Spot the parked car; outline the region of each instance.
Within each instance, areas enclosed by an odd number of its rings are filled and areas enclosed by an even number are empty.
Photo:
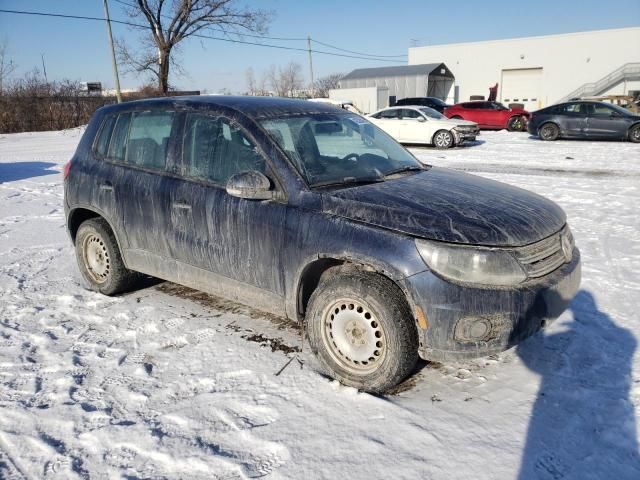
[[[527,120],[530,114],[525,110],[521,108],[509,108],[498,102],[490,101],[471,101],[457,104],[446,109],[444,113],[448,118],[469,120],[477,123],[481,129],[502,129],[506,128],[510,131],[521,131],[526,129]]]
[[[393,106],[423,106],[431,108],[441,113],[443,113],[445,109],[449,107],[447,103],[440,99],[435,97],[413,97],[411,98],[406,98],[398,100]]]
[[[278,98],[212,96],[163,98],[130,102],[100,108],[92,117],[74,155],[64,169],[64,202],[67,224],[81,274],[91,289],[110,296],[134,287],[142,273],[222,296],[301,322],[323,371],[345,384],[377,393],[398,384],[412,371],[418,357],[440,361],[476,357],[502,351],[530,336],[563,310],[580,285],[580,257],[562,210],[553,202],[535,194],[481,177],[420,164],[410,153],[365,118],[325,104]]]
[[[405,107],[390,107],[378,111],[368,117],[370,121],[385,131],[400,143],[433,145],[439,148],[449,148],[461,144],[466,141],[474,141],[479,133],[479,129],[476,123],[463,120],[450,120],[438,112],[428,107],[416,106],[407,106]]]
[[[621,140],[628,140],[636,143],[640,143],[640,115],[618,106],[602,102],[584,101],[573,101],[547,107],[532,113],[528,126],[528,130],[531,135],[539,136],[540,139],[549,141],[561,138],[604,139]]]

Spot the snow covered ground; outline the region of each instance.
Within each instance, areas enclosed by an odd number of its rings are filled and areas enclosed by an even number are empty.
[[[640,355],[636,352],[640,328],[640,147],[629,143],[569,141],[543,143],[523,133],[487,132],[473,145],[448,151],[417,148],[412,151],[425,162],[469,171],[536,191],[558,202],[566,211],[584,262],[582,288],[570,307],[552,327],[502,355],[453,365],[424,364],[395,395],[372,396],[342,386],[317,374],[306,344],[299,355],[300,337],[295,328],[255,311],[169,284],[156,284],[120,297],[108,298],[84,289],[64,227],[61,169],[79,141],[80,130],[0,136],[0,478],[137,478],[238,479],[264,476],[270,479],[566,479],[640,479],[637,415],[640,411]]]

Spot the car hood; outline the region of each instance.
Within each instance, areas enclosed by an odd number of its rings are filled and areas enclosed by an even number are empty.
[[[472,127],[478,126],[476,122],[459,119],[432,119],[428,122],[432,122],[436,125],[449,126],[447,127],[456,126],[474,126]]]
[[[427,171],[379,183],[331,191],[322,195],[322,209],[326,213],[401,232],[422,238],[456,243],[492,246],[519,246],[529,244],[552,235],[562,228],[566,221],[566,217],[562,209],[552,201],[522,189],[484,178],[447,169],[433,167]]]

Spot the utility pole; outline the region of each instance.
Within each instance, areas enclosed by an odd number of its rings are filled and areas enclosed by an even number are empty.
[[[122,102],[121,92],[119,78],[114,47],[110,19],[108,5],[107,0],[103,0],[104,5],[106,22],[109,41],[112,59],[112,63],[113,73],[115,81],[117,102],[120,103]]]
[[[41,54],[41,55],[43,70],[44,77],[45,79],[45,83],[49,84],[48,83],[48,81],[46,67],[44,57],[44,53]]]
[[[314,77],[312,59],[311,41],[311,37],[309,35],[308,38],[308,44],[309,66],[310,71],[311,87],[311,94],[313,97],[314,91]]]

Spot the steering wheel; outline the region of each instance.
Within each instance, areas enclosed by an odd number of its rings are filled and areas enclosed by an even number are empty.
[[[356,153],[350,153],[341,159],[341,162],[345,162],[345,163],[348,167],[349,168],[356,166],[360,159],[360,155]]]

